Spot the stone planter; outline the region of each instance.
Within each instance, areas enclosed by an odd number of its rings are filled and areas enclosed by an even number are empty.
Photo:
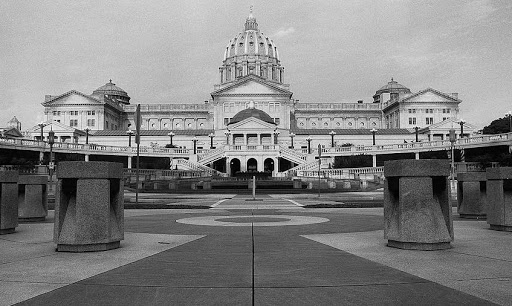
[[[447,178],[450,172],[449,162],[444,160],[397,160],[384,163],[384,174],[386,178],[384,189],[384,219],[385,223],[384,236],[388,241],[388,246],[405,249],[424,250],[437,250],[451,248],[451,241],[453,241],[453,223],[450,202],[450,191]]]
[[[55,220],[54,231],[54,241],[57,245],[57,251],[79,252],[96,251],[103,251],[120,247],[120,241],[124,239],[123,174],[122,164],[107,162],[79,162],[60,162],[57,174],[58,182],[56,194]]]
[[[18,225],[18,187],[17,183],[19,178],[18,171],[12,171],[0,171],[0,234],[5,234],[14,233],[15,229]]]
[[[23,175],[19,176],[18,185],[18,215],[19,221],[44,221],[48,213],[47,200],[47,189],[48,177],[45,175]]]
[[[457,173],[457,191],[458,213],[461,218],[482,219],[486,218],[487,205],[486,188],[487,184],[485,172],[466,172],[466,173]]]
[[[488,168],[486,172],[487,184],[487,200],[488,204],[487,217],[487,222],[492,230],[505,231],[512,231],[512,167],[503,167],[499,168]]]

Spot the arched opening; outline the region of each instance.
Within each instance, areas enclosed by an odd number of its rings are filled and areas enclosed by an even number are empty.
[[[257,160],[253,158],[250,158],[247,162],[247,172],[257,172]]]
[[[240,160],[236,158],[235,158],[230,161],[230,167],[231,171],[230,176],[234,177],[236,173],[239,172],[240,172]]]
[[[274,161],[272,158],[268,158],[264,160],[264,172],[273,172],[275,168]]]

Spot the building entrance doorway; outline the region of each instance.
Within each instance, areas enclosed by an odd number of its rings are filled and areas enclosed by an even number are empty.
[[[274,170],[274,160],[270,158],[268,158],[264,160],[264,172],[273,172]]]
[[[247,172],[257,172],[257,160],[253,158],[249,158],[247,162]]]
[[[230,161],[230,169],[231,171],[230,176],[234,177],[236,173],[239,172],[240,172],[240,160],[236,158],[235,158]]]

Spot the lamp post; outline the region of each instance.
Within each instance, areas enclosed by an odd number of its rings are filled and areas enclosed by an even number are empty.
[[[281,133],[276,130],[274,130],[274,144],[277,145],[278,143],[278,135]]]
[[[170,131],[167,135],[170,137],[170,145],[172,148],[173,144],[173,138],[175,135],[175,133],[171,131],[171,133]]]
[[[50,159],[48,168],[49,168],[50,181],[49,188],[51,191],[52,187],[52,179],[54,167],[53,148],[53,147],[55,140],[55,134],[53,130],[52,129],[49,133],[48,139],[48,143],[50,147]]]
[[[509,111],[504,115],[509,118],[509,132],[512,132],[512,111]]]
[[[415,141],[417,142],[419,141],[418,134],[419,127],[417,126],[414,127],[415,131]]]
[[[226,136],[226,141],[227,145],[230,145],[230,140],[229,142],[230,138],[231,132],[228,130],[224,132]]]
[[[309,136],[306,138],[307,144],[307,150],[308,154],[311,154],[311,140],[312,140],[311,136]]]
[[[38,125],[40,129],[40,139],[38,140],[43,141],[44,136],[43,134],[43,130],[46,125],[47,124],[45,124],[42,122],[38,124]]]
[[[370,131],[372,134],[373,145],[377,144],[376,143],[376,134],[377,130],[374,128],[373,127]]]
[[[88,144],[89,133],[90,129],[88,128],[87,127],[84,131],[86,132],[86,139],[85,144]]]
[[[464,136],[463,137],[464,133],[464,125],[465,121],[462,119],[461,118],[458,122],[460,126],[460,138],[463,138]]]
[[[454,129],[452,127],[449,131],[449,140],[451,144],[451,184],[453,189],[454,181],[455,170],[454,163],[454,144],[456,140],[456,134]]]
[[[211,132],[208,136],[210,137],[210,149],[213,149],[214,148],[213,144],[213,140],[215,135],[212,133]]]
[[[129,137],[129,141],[128,146],[131,147],[131,138],[134,133],[131,129],[129,129],[125,132],[127,133]]]
[[[197,136],[194,136],[193,141],[193,153],[194,155],[197,154],[197,143],[198,139]]]
[[[335,148],[334,147],[334,137],[336,134],[336,132],[335,131],[332,131],[328,133],[331,135],[331,147]]]
[[[294,146],[294,139],[295,135],[292,131],[289,135],[291,139],[291,147],[293,150]]]

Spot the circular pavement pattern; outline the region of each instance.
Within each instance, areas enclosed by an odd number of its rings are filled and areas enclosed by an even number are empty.
[[[176,222],[184,224],[215,226],[279,226],[300,225],[304,225],[328,222],[329,219],[320,217],[302,216],[276,215],[236,215],[234,216],[209,216],[185,218],[176,220]]]

